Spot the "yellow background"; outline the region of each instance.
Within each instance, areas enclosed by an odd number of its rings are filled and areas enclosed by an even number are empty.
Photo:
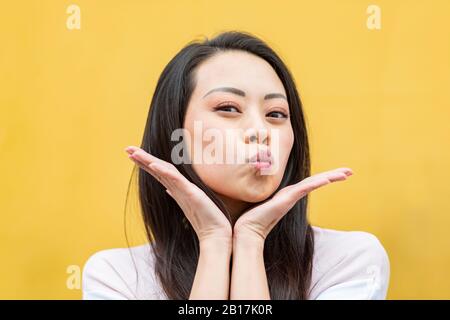
[[[304,105],[310,133],[314,173],[340,166],[350,166],[356,174],[345,183],[335,184],[316,191],[311,195],[310,216],[314,225],[345,230],[364,230],[377,235],[389,253],[391,265],[390,299],[421,298],[450,298],[450,211],[448,186],[450,180],[448,139],[450,135],[450,1],[240,1],[89,1],[73,1],[81,8],[81,30],[68,30],[66,26],[68,1],[3,1],[0,8],[0,143],[1,155],[0,178],[0,253],[0,298],[79,299],[82,291],[66,288],[68,265],[82,265],[97,250],[127,245],[124,236],[124,203],[132,166],[123,150],[127,145],[140,144],[151,98],[157,78],[165,65],[189,40],[232,29],[249,31],[264,39],[283,57],[295,76]],[[368,30],[366,7],[375,3],[381,7],[382,30]]]

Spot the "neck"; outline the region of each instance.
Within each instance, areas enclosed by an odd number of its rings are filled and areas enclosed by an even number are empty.
[[[230,213],[232,220],[232,226],[234,227],[235,222],[236,222],[241,215],[249,208],[250,208],[252,204],[247,202],[230,198],[223,195],[217,194],[222,201],[223,201],[227,208]]]

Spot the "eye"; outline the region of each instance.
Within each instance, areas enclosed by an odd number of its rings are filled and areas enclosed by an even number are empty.
[[[267,116],[270,116],[274,118],[288,118],[288,115],[286,113],[278,111],[272,111],[274,112],[270,112]],[[273,116],[270,115],[275,115]]]
[[[221,105],[214,108],[215,111],[222,111],[231,113],[236,112],[240,113],[240,112],[237,107],[236,107],[232,105]]]

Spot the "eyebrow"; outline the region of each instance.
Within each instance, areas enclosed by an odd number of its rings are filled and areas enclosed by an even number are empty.
[[[214,92],[220,91],[223,92],[227,92],[231,93],[244,97],[246,96],[245,92],[239,89],[231,87],[220,87],[211,90],[202,97],[204,98],[208,95]],[[271,94],[267,94],[264,96],[264,100],[279,98],[285,99],[287,102],[287,99],[285,95],[280,93],[269,93]]]

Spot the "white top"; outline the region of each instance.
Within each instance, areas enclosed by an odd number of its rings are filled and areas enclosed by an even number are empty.
[[[366,232],[354,231],[340,231],[321,228],[313,226],[315,241],[312,276],[309,299],[356,299],[360,300],[371,299],[386,299],[390,273],[390,266],[388,256],[384,248],[376,236]],[[84,299],[167,299],[154,273],[152,249],[150,243],[129,248],[121,248],[102,250],[92,255],[86,263],[83,269],[82,287]]]

